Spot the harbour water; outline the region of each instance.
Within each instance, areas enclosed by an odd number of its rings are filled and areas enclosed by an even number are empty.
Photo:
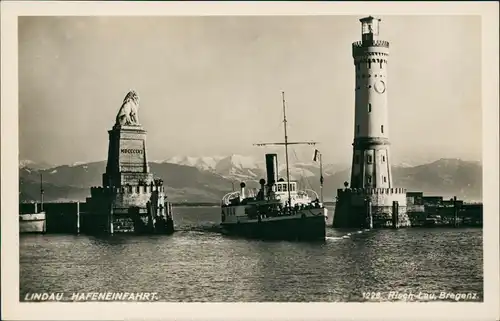
[[[390,230],[337,230],[327,227],[327,241],[319,243],[268,242],[230,237],[220,234],[217,226],[220,221],[220,209],[216,207],[174,208],[176,234],[168,236],[142,236],[120,235],[97,237],[81,235],[22,235],[20,239],[20,300],[24,301],[28,294],[38,292],[157,292],[160,301],[246,302],[265,301],[345,301],[367,301],[362,292],[376,294],[374,301],[399,300],[405,294],[473,293],[475,302],[483,300],[483,279],[482,228],[423,228]],[[448,296],[448,301],[456,301]],[[390,294],[399,293],[399,297]]]

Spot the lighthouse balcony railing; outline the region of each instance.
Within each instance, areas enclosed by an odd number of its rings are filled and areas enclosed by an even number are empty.
[[[389,42],[384,40],[374,40],[368,41],[370,40],[366,40],[364,41],[357,41],[352,44],[352,47],[355,48],[375,47],[382,47],[389,48]]]
[[[363,195],[370,194],[406,194],[406,191],[407,192],[405,188],[348,188],[346,189],[338,189],[338,194],[343,194],[347,193],[352,194],[365,194]]]

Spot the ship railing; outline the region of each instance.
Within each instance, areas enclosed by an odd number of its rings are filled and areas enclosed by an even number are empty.
[[[319,200],[319,196],[317,192],[311,189],[303,189],[305,190],[301,190],[300,192],[304,192],[308,197],[310,195],[308,194],[306,193],[309,192],[310,192],[314,194],[315,198]]]
[[[270,211],[265,214],[264,213],[264,217],[271,217],[290,216],[295,215],[301,211],[307,211],[314,216],[322,215],[324,214],[316,214],[310,210],[317,208],[322,208],[318,206],[320,205],[315,205],[311,203],[309,204],[297,204],[291,207],[287,206],[285,206],[277,210]]]
[[[232,191],[234,192],[230,192],[223,196],[222,201],[221,200],[222,205],[229,205],[231,199],[235,198],[240,196],[240,192],[238,191]]]

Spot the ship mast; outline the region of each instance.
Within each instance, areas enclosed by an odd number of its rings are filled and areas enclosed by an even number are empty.
[[[44,196],[43,181],[43,175],[44,174],[40,173],[40,189],[41,203],[41,207],[40,212],[43,212],[44,199],[43,194]]]
[[[254,146],[278,145],[284,145],[285,147],[286,170],[287,180],[288,203],[288,206],[291,207],[291,202],[290,181],[289,165],[288,150],[288,145],[296,145],[300,144],[315,145],[318,143],[312,141],[308,142],[288,142],[287,129],[286,108],[286,104],[284,96],[284,92],[282,90],[283,119],[284,127],[284,143],[278,142],[280,143],[262,143],[254,144]]]
[[[323,203],[323,187],[324,179],[323,175],[322,160],[322,155],[323,154],[319,153],[320,171],[320,200],[322,205]]]
[[[288,199],[288,203],[289,207],[291,207],[291,203],[290,182],[289,168],[288,151],[288,143],[287,130],[286,109],[286,105],[284,96],[284,92],[282,90],[282,97],[283,113],[284,121],[283,119],[284,129],[285,154],[286,164],[287,183]]]

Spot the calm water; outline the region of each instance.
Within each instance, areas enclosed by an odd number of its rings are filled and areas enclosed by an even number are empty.
[[[170,236],[122,236],[98,237],[63,235],[40,235],[20,236],[20,286],[21,298],[31,292],[92,292],[97,291],[158,292],[162,301],[362,301],[362,292],[369,291],[381,292],[383,301],[388,291],[439,293],[443,291],[457,293],[476,292],[481,301],[483,296],[482,229],[411,229],[364,231],[327,229],[327,240],[323,243],[266,242],[233,238],[221,235],[214,226],[218,225],[220,209],[216,208],[176,208],[175,222],[178,232]]]

